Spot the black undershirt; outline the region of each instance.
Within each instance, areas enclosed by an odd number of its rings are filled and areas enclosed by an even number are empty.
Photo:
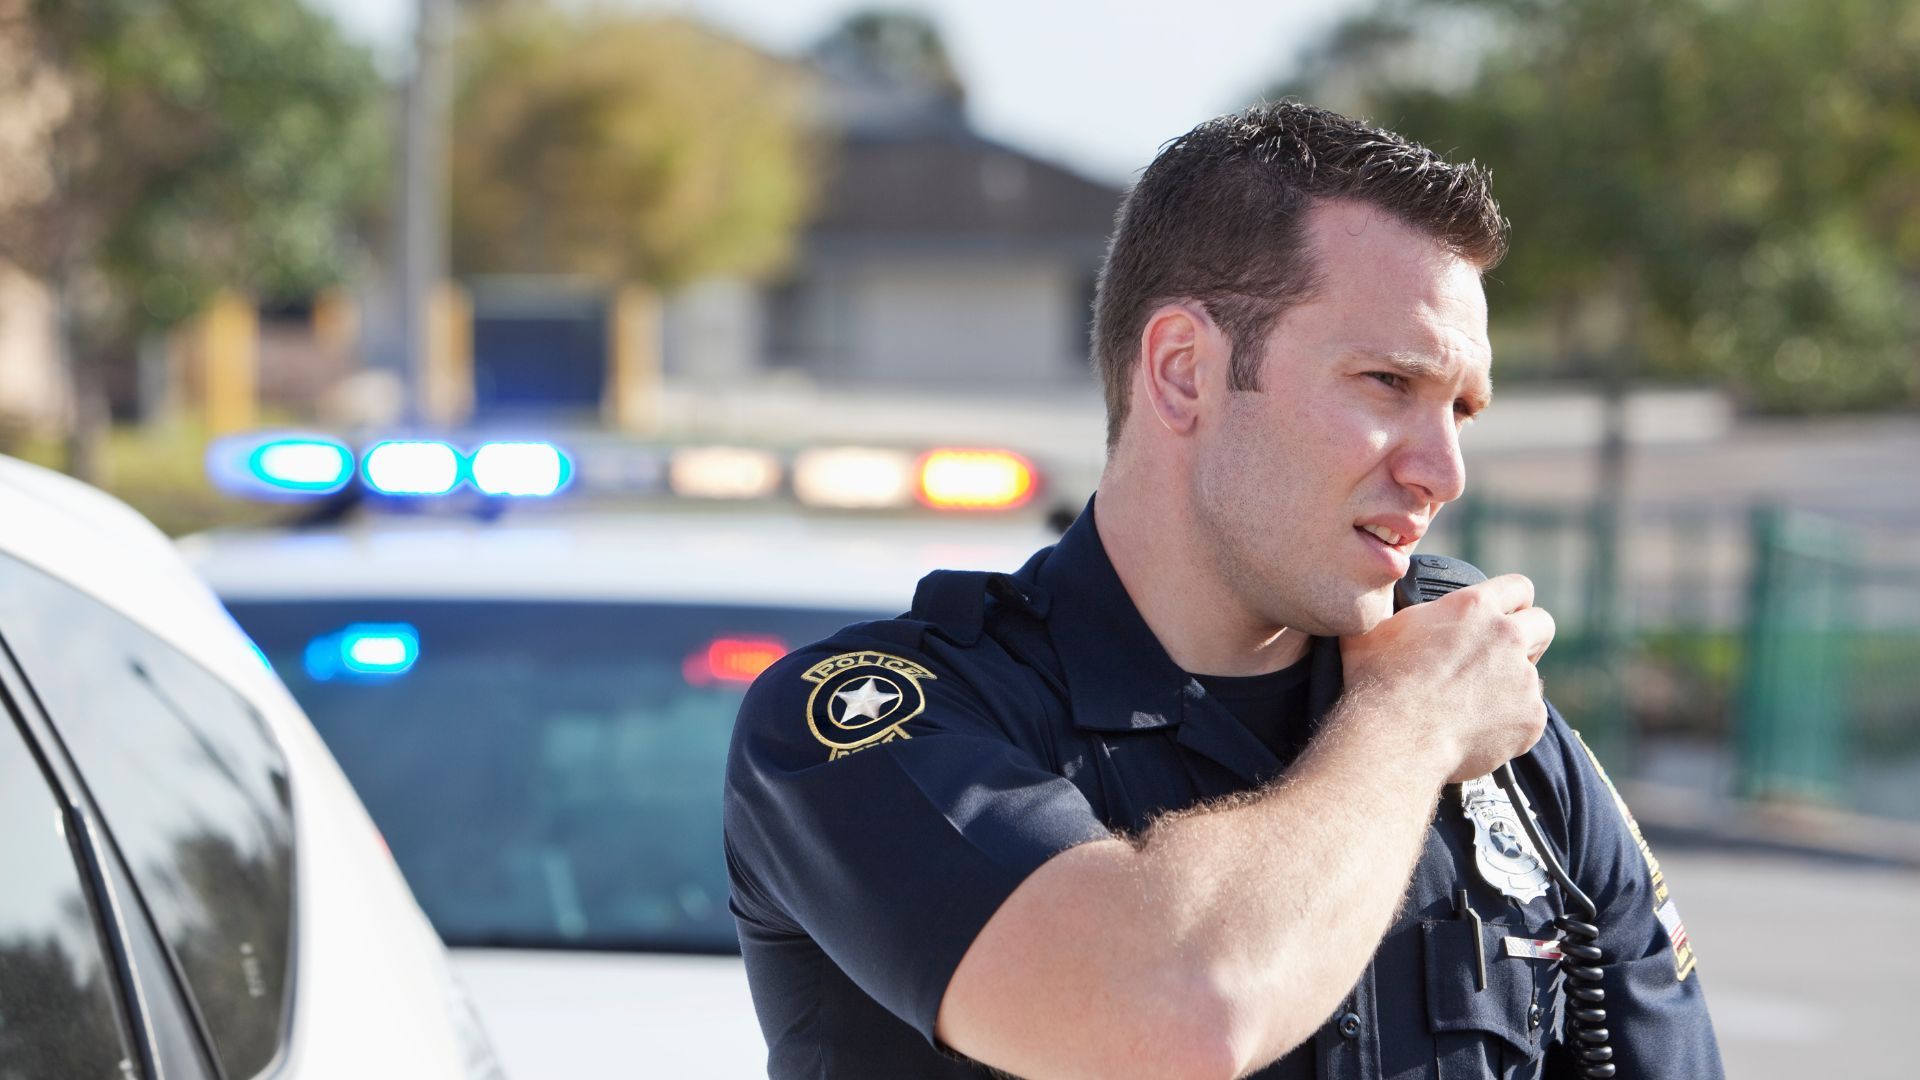
[[[1194,676],[1208,693],[1228,709],[1243,725],[1275,754],[1283,768],[1289,767],[1305,747],[1311,734],[1308,689],[1311,651],[1288,667],[1266,674],[1240,677],[1205,675]]]

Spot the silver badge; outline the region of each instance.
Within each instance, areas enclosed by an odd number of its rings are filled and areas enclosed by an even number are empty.
[[[1499,787],[1490,774],[1461,784],[1461,796],[1464,812],[1475,828],[1476,864],[1482,877],[1502,893],[1523,904],[1545,894],[1550,876],[1519,820],[1519,812],[1505,790]]]

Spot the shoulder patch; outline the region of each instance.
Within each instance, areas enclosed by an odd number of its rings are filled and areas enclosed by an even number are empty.
[[[801,674],[804,680],[814,684],[806,703],[806,722],[814,738],[829,749],[829,761],[874,745],[909,737],[903,726],[925,710],[925,696],[920,682],[937,678],[923,666],[891,654],[872,651],[858,651],[839,654],[814,664]]]
[[[1647,866],[1653,888],[1654,912],[1668,938],[1672,948],[1677,979],[1684,982],[1696,967],[1696,960],[1676,905],[1672,899],[1661,868],[1630,809],[1597,757],[1577,730],[1569,728],[1606,786]]]

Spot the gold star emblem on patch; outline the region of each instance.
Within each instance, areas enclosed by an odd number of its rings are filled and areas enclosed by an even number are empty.
[[[812,735],[830,750],[829,760],[881,743],[910,737],[902,727],[925,710],[925,697],[919,681],[935,679],[933,674],[918,664],[887,653],[863,651],[839,654],[815,664],[803,673],[804,680],[815,684],[807,703],[807,722]]]

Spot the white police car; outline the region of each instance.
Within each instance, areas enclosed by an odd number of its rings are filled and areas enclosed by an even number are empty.
[[[498,1067],[447,967],[445,954],[346,781],[294,702],[164,536],[124,505],[68,478],[0,457],[0,901],[0,1076],[77,1080],[131,1077],[189,1080],[400,1076],[430,1078],[497,1077]]]
[[[292,480],[316,498],[360,498],[359,511],[298,528],[204,534],[181,543],[305,708],[378,822],[421,904],[443,937],[509,1072],[520,1080],[608,1075],[727,1077],[764,1075],[765,1053],[737,954],[720,833],[720,790],[729,731],[745,685],[782,653],[852,622],[904,610],[920,575],[937,566],[1013,569],[1054,535],[1036,518],[958,523],[897,514],[821,515],[768,496],[781,491],[803,503],[874,508],[900,500],[978,506],[1025,502],[1035,478],[1021,459],[980,452],[913,455],[874,449],[817,450],[790,457],[737,448],[658,450],[613,443],[574,454],[528,442],[459,447],[426,440],[379,443],[362,450],[313,439],[243,441],[215,449],[214,462],[230,483],[258,492]],[[645,508],[582,510],[550,498],[574,477],[674,494]],[[423,512],[464,497],[473,513]]]

